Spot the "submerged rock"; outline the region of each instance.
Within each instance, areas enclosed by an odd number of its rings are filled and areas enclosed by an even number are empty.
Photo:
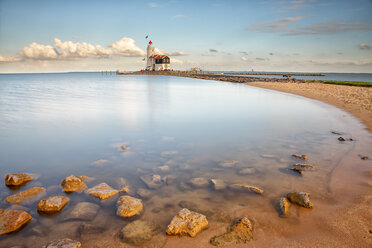
[[[303,160],[307,160],[307,155],[302,155],[292,154],[292,157]]]
[[[262,154],[260,155],[262,158],[271,159],[275,159],[278,158],[274,155],[270,154]]]
[[[166,230],[166,234],[169,235],[173,235],[186,236],[195,237],[199,232],[208,227],[208,222],[206,216],[189,210],[185,208],[181,210],[180,210],[178,214],[174,216],[171,222],[168,226]]]
[[[281,217],[287,217],[289,214],[289,209],[290,203],[287,198],[284,197],[279,200],[280,214]]]
[[[114,189],[107,184],[105,183],[101,183],[91,188],[86,190],[85,192],[91,196],[99,198],[100,200],[104,200],[109,198],[114,195],[118,194],[119,191]]]
[[[198,188],[207,187],[209,184],[208,179],[203,177],[199,177],[195,178],[192,178],[189,182],[189,184],[196,188]]]
[[[219,163],[219,166],[225,168],[230,168],[235,166],[238,162],[239,161],[233,160],[226,160],[228,161],[223,161]]]
[[[24,211],[18,210],[0,209],[0,235],[1,235],[15,231],[19,229],[26,224],[32,219],[31,215]]]
[[[160,175],[156,174],[151,175],[151,174],[147,175],[140,176],[140,179],[145,183],[148,188],[152,189],[156,189],[162,186],[163,184],[162,180]]]
[[[99,205],[93,203],[87,202],[79,202],[68,215],[63,219],[66,220],[85,220],[90,221],[88,220],[93,220],[97,214],[99,210]]]
[[[303,207],[308,208],[313,208],[313,205],[310,200],[310,194],[305,192],[291,192],[287,194],[287,197],[289,201]]]
[[[193,211],[199,211],[199,208],[197,204],[193,202],[184,200],[181,200],[178,204],[181,208],[185,208],[190,210]]]
[[[143,208],[142,200],[129,196],[121,196],[118,201],[117,204],[118,206],[116,214],[124,218],[129,218],[140,214]]]
[[[52,196],[45,199],[40,200],[37,206],[38,211],[43,212],[57,212],[61,211],[64,206],[68,203],[70,199],[68,197],[64,196]]]
[[[124,242],[132,244],[138,246],[143,244],[146,242],[151,240],[153,236],[160,232],[160,227],[154,223],[152,222],[140,220],[135,221],[128,224],[124,227],[121,230],[119,234],[121,238]]]
[[[237,190],[244,190],[254,192],[258,194],[263,194],[264,191],[261,189],[255,186],[242,184],[233,184],[229,186],[230,189]]]
[[[226,185],[224,181],[220,179],[210,179],[211,184],[212,184],[214,189],[217,190],[222,190],[226,189]]]
[[[84,190],[87,187],[83,181],[85,177],[81,176],[82,177],[73,176],[75,175],[71,175],[67,177],[61,182],[61,186],[63,187],[63,191],[68,193],[71,192]]]
[[[127,146],[123,145],[120,147],[122,150],[127,150],[129,148]]]
[[[31,198],[45,191],[45,188],[41,187],[34,187],[27,190],[19,192],[8,197],[7,197],[5,201],[8,203],[18,203]]]
[[[162,165],[160,166],[159,166],[153,169],[154,172],[159,172],[157,173],[164,172],[168,172],[170,169],[171,168],[167,165]]]
[[[299,168],[294,167],[296,168],[292,168],[288,169],[291,170],[301,175],[303,174],[303,170]]]
[[[152,196],[152,192],[149,190],[143,188],[139,188],[137,191],[137,194],[142,198],[147,199],[151,197]]]
[[[341,143],[342,142],[346,140],[344,138],[340,136],[338,139]]]
[[[360,155],[358,156],[362,159],[360,160],[371,160],[368,156]]]
[[[240,175],[250,175],[256,173],[256,169],[254,168],[245,168],[241,169],[238,173]]]
[[[62,239],[50,242],[41,248],[82,248],[82,246],[80,242],[75,240],[70,240],[72,239],[64,238],[66,239]]]
[[[28,173],[18,173],[14,174],[7,174],[5,178],[5,184],[8,186],[20,186],[25,184],[30,181],[34,180],[36,177],[36,175]]]
[[[211,244],[216,246],[225,244],[226,243],[232,243],[232,242],[236,244],[241,243],[246,243],[251,240],[253,239],[253,225],[250,220],[246,217],[243,217],[235,222],[233,225],[228,228],[227,229],[226,233],[225,233],[221,235],[212,237],[210,241]]]
[[[296,167],[301,167],[299,168],[309,169],[313,168],[313,166],[308,164],[305,164],[297,163],[293,165]]]

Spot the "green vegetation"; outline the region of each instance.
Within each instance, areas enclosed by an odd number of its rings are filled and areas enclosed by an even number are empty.
[[[372,83],[370,82],[362,82],[346,81],[323,81],[324,84],[329,84],[344,85],[355,86],[368,87],[372,87]]]

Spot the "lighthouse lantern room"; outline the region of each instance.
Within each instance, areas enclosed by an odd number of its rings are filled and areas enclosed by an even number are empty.
[[[169,57],[165,55],[161,55],[155,54],[154,49],[152,46],[152,42],[150,39],[147,49],[147,65],[146,70],[153,71],[170,70],[170,59]]]

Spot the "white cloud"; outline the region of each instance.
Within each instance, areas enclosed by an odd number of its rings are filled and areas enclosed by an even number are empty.
[[[110,45],[114,50],[114,54],[131,57],[141,56],[145,56],[145,52],[136,45],[134,40],[130,38],[124,37],[118,41],[115,42]]]
[[[181,51],[171,52],[164,50],[156,48],[154,50],[156,54],[161,54],[169,56],[187,56],[188,54],[186,53]]]
[[[178,59],[172,58],[171,57],[171,62],[172,64],[176,64],[180,65],[183,64],[183,61]]]
[[[42,45],[35,42],[33,42],[28,46],[24,47],[18,54],[22,57],[28,59],[39,59],[44,60],[51,59],[55,59],[59,56],[56,50],[53,46],[49,45]]]
[[[89,43],[83,42],[81,43],[77,42],[75,43],[71,41],[67,41],[63,42],[60,39],[56,38],[54,40],[55,42],[55,46],[58,52],[59,58],[68,58],[66,59],[74,58],[78,58],[99,57],[106,57],[112,54],[112,50],[103,48],[101,45],[93,45]]]
[[[175,15],[170,18],[172,19],[177,19],[186,18],[186,16],[182,14],[177,14],[179,15]]]
[[[248,59],[247,58],[243,56],[244,57],[239,58],[243,61],[247,61]]]
[[[152,8],[158,7],[158,4],[154,2],[149,2],[151,3],[148,3],[150,7],[154,7]]]
[[[3,62],[15,62],[20,61],[20,58],[18,57],[11,56],[5,57],[0,55],[0,63]]]

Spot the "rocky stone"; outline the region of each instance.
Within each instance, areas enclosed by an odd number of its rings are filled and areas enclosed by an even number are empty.
[[[26,224],[32,219],[31,215],[24,211],[17,210],[1,209],[0,210],[0,235],[1,235],[15,231],[19,229]]]
[[[307,160],[307,155],[301,155],[293,154],[292,157],[303,160]]]
[[[226,185],[224,181],[220,179],[210,179],[210,181],[212,185],[215,190],[222,190],[226,189]]]
[[[170,184],[174,183],[176,180],[177,176],[175,175],[166,175],[168,176],[164,176],[162,179],[162,180],[164,183],[164,184],[168,186]]]
[[[303,170],[299,168],[294,167],[296,168],[292,168],[288,169],[291,170],[301,175],[303,174]]]
[[[152,196],[152,192],[149,190],[143,188],[139,188],[137,191],[137,194],[142,198],[147,199],[151,197]]]
[[[19,173],[15,174],[7,174],[5,178],[5,184],[8,186],[20,186],[25,184],[30,181],[34,180],[36,176],[34,174],[26,173]]]
[[[105,183],[101,183],[91,188],[86,190],[85,192],[91,196],[99,198],[100,200],[104,200],[109,198],[117,194],[118,194],[119,191],[114,189],[107,184]]]
[[[169,235],[173,235],[186,236],[195,237],[199,232],[208,227],[208,222],[206,216],[189,210],[185,208],[184,208],[175,216],[174,216],[171,222],[168,226],[166,230],[166,234]]]
[[[256,169],[254,168],[245,168],[241,169],[238,173],[240,175],[250,175],[256,173]]]
[[[140,220],[136,220],[136,221],[130,223],[121,229],[120,233],[120,238],[125,242],[136,246],[140,246],[145,243],[151,240],[153,236],[157,234],[161,230],[159,226],[152,222]]]
[[[43,248],[82,248],[82,244],[78,241],[66,238],[64,239],[56,240],[49,243],[42,247]]]
[[[287,194],[287,199],[291,202],[303,207],[308,208],[313,208],[313,205],[310,200],[310,194],[305,192],[291,192]]]
[[[97,214],[99,209],[99,205],[93,203],[87,202],[81,202],[77,204],[72,210],[64,219],[65,220],[87,220],[89,221],[94,219],[94,218]]]
[[[101,233],[105,231],[105,228],[99,225],[97,225],[89,223],[84,223],[80,225],[78,229],[78,233],[81,235],[92,234],[97,234]]]
[[[207,178],[202,177],[198,177],[196,178],[192,178],[189,182],[189,184],[196,188],[200,188],[207,187],[209,184],[209,182]]]
[[[276,159],[276,156],[271,154],[262,154],[260,155],[262,158],[269,159]]]
[[[45,188],[41,187],[34,187],[27,190],[19,192],[10,196],[6,198],[6,202],[9,203],[18,203],[36,196],[37,195],[43,192],[45,192]]]
[[[63,191],[68,193],[71,192],[79,191],[83,190],[87,187],[83,181],[84,177],[77,177],[73,175],[71,175],[67,177],[61,182],[61,186],[63,187]]]
[[[123,145],[120,147],[122,150],[127,150],[129,148],[127,146]]]
[[[148,188],[152,189],[156,189],[164,185],[163,184],[163,183],[160,175],[156,174],[148,174],[150,175],[146,175],[140,176],[140,179],[145,183]]]
[[[121,196],[118,201],[117,204],[118,205],[117,212],[116,214],[124,218],[129,218],[140,214],[143,208],[142,200],[129,196]]]
[[[230,189],[237,190],[241,190],[254,192],[258,194],[263,194],[264,191],[261,189],[255,186],[243,184],[233,184],[229,186]]]
[[[308,164],[305,164],[297,163],[293,165],[296,167],[302,168],[306,169],[310,169],[314,167],[313,166]]]
[[[344,138],[340,136],[338,139],[341,143],[342,142],[346,140]]]
[[[362,159],[360,160],[371,160],[368,156],[360,155],[358,156]]]
[[[170,169],[171,168],[167,165],[161,165],[163,166],[159,166],[153,169],[154,172],[161,173],[168,172]]]
[[[228,228],[227,229],[226,233],[225,233],[221,235],[212,237],[210,241],[211,245],[217,246],[229,243],[233,243],[237,244],[242,243],[246,243],[253,239],[253,225],[250,220],[246,217],[243,217],[235,222],[233,225]]]
[[[238,165],[238,161],[234,160],[225,160],[227,161],[223,161],[219,163],[219,166],[225,168],[231,168],[235,166],[237,163]]]
[[[40,200],[37,206],[38,211],[43,212],[49,213],[52,212],[58,212],[62,210],[69,201],[70,200],[68,197],[64,196],[52,196],[45,199]]]
[[[290,203],[287,198],[283,198],[285,197],[281,198],[280,198],[279,202],[280,212],[280,216],[283,217],[287,217],[289,214],[289,209]]]

